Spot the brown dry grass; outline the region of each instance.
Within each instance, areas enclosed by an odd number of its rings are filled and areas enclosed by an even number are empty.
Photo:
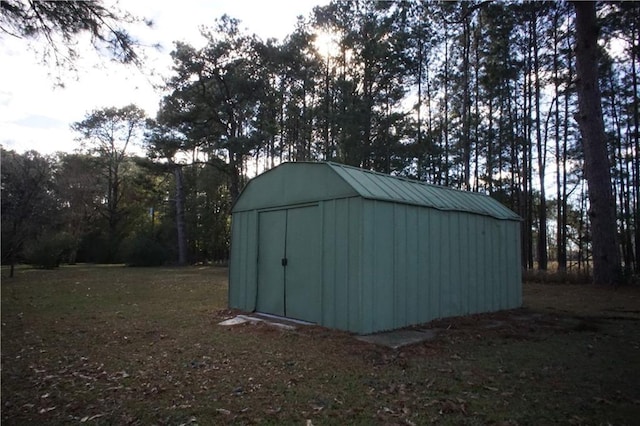
[[[243,325],[226,329],[216,324],[234,313],[225,310],[227,294],[226,268],[164,268],[142,269],[96,266],[75,266],[53,271],[19,269],[15,279],[2,279],[2,424],[301,424],[481,424],[633,424],[640,416],[640,332],[639,328],[640,294],[637,288],[606,290],[587,286],[530,284],[524,286],[525,309],[436,321],[426,326],[439,329],[437,340],[394,350],[359,342],[347,333],[310,326],[287,332],[264,325]]]
[[[527,283],[523,290],[524,306],[533,310],[565,312],[574,315],[607,316],[622,316],[640,318],[640,292],[638,287],[634,286],[611,288],[602,288],[592,285],[554,284]]]

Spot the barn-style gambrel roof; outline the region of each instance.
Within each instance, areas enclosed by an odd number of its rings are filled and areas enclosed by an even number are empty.
[[[446,211],[458,211],[482,215],[504,220],[520,220],[519,216],[496,200],[484,194],[458,190],[429,184],[416,180],[388,175],[332,162],[299,162],[295,163],[284,163],[260,175],[260,179],[249,182],[234,207],[233,212],[282,206],[294,203],[302,203],[358,196],[367,199],[414,205]]]

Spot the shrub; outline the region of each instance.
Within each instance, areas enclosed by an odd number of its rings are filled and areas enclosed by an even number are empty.
[[[161,266],[167,261],[167,249],[155,240],[149,237],[143,236],[138,236],[126,242],[124,253],[124,261],[129,266],[145,267],[148,266]]]
[[[69,251],[73,244],[73,238],[62,231],[57,233],[45,233],[35,240],[26,246],[24,252],[25,262],[37,268],[52,269],[59,266],[64,255]]]

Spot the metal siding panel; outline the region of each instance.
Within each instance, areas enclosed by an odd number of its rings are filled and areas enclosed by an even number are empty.
[[[481,278],[480,273],[479,248],[478,244],[481,237],[482,225],[482,217],[478,217],[472,222],[470,222],[469,237],[469,256],[468,260],[469,292],[469,296],[468,300],[469,306],[469,313],[475,313],[479,312],[478,301],[478,289]]]
[[[476,243],[477,269],[477,276],[478,278],[476,290],[476,312],[482,312],[485,307],[485,301],[486,273],[487,269],[485,255],[486,257],[486,236],[488,231],[487,226],[487,218],[483,216],[479,222],[478,239]]]
[[[506,283],[505,281],[506,289],[505,295],[506,299],[506,304],[507,308],[514,308],[513,297],[515,292],[515,288],[513,284],[514,272],[514,266],[515,266],[512,262],[512,252],[514,251],[512,247],[511,228],[510,226],[505,226],[505,241],[506,251],[505,256],[506,268]]]
[[[495,260],[496,258],[495,253],[497,246],[496,242],[497,226],[495,222],[490,222],[489,242],[489,246],[487,254],[487,261],[489,277],[488,276],[487,287],[488,292],[487,299],[487,303],[485,311],[495,311],[496,307],[496,296],[495,294],[496,290],[497,270]]]
[[[438,266],[439,272],[439,278],[438,282],[441,290],[441,316],[446,317],[455,315],[455,312],[452,308],[453,291],[451,283],[452,278],[451,274],[451,270],[449,266],[449,259],[452,253],[451,215],[439,212],[438,217],[440,224],[441,233],[440,235],[441,253]]]
[[[288,209],[287,214],[286,249],[287,265],[285,269],[285,316],[316,323],[322,322],[321,259],[321,234],[320,209],[317,205],[309,207]]]
[[[492,280],[492,270],[490,261],[491,257],[491,234],[493,230],[492,227],[492,222],[485,222],[486,224],[485,233],[483,237],[482,251],[483,263],[482,261],[483,266],[484,276],[482,289],[481,308],[484,312],[490,310],[491,306],[491,295],[490,284]]]
[[[459,313],[465,315],[469,313],[470,278],[469,275],[470,262],[469,258],[470,246],[470,240],[469,236],[471,215],[464,213],[457,213],[459,228],[459,256],[458,261],[459,279],[458,283],[459,293]],[[456,262],[454,260],[454,267]]]
[[[420,284],[418,279],[419,275],[419,234],[420,232],[418,220],[418,208],[413,206],[406,206],[407,220],[405,244],[406,250],[406,271],[407,287],[405,296],[406,316],[407,324],[416,324],[420,322],[418,313],[420,305],[419,294],[419,288]]]
[[[237,214],[232,217],[232,234],[229,268],[229,280],[228,303],[231,308],[244,309],[243,303],[242,303],[245,284],[242,276],[244,269],[242,266],[243,260],[242,240],[244,234],[242,224],[241,214]]]
[[[431,304],[432,300],[431,293],[431,289],[433,282],[432,277],[430,277],[431,272],[433,245],[433,240],[430,232],[429,209],[417,209],[418,247],[418,253],[417,257],[418,261],[417,267],[418,271],[418,318],[421,323],[428,321],[434,317],[434,308]]]
[[[490,257],[491,259],[491,244],[492,222],[485,220],[484,223],[484,231],[482,242],[482,250],[481,248],[483,277],[480,305],[480,310],[486,311],[490,309],[491,305],[490,283],[492,279]]]
[[[322,227],[323,237],[322,241],[323,259],[322,265],[323,273],[322,287],[323,287],[322,297],[323,297],[322,325],[329,327],[344,328],[344,324],[341,324],[337,319],[338,315],[337,302],[339,298],[336,291],[337,283],[336,277],[337,273],[335,265],[336,261],[336,226],[335,222],[336,212],[336,200],[332,200],[321,203],[322,209],[324,210]]]
[[[319,271],[317,284],[318,285],[320,310],[318,313],[317,325],[323,325],[323,315],[325,307],[325,296],[324,294],[326,290],[324,284],[325,269],[324,268],[324,257],[325,253],[323,248],[325,235],[324,220],[325,210],[323,206],[324,202],[319,202],[317,206],[318,220],[317,224],[318,228],[317,232],[319,239],[317,243],[318,257],[319,255],[318,264]]]
[[[247,213],[243,216],[245,219],[245,225],[244,244],[246,248],[244,265],[245,271],[245,308],[248,312],[256,310],[257,296],[258,268],[258,215],[257,211],[252,211]]]
[[[349,213],[348,218],[348,240],[349,240],[347,281],[345,285],[347,292],[345,308],[346,324],[350,330],[355,331],[362,325],[363,311],[363,294],[362,290],[363,284],[363,243],[364,239],[363,230],[363,198],[348,198]]]
[[[442,213],[436,210],[428,210],[428,221],[430,240],[429,273],[430,306],[433,313],[431,318],[439,318],[445,315],[442,302],[442,280],[440,259],[443,254],[443,246],[442,242],[444,234],[444,230],[441,219]]]
[[[362,215],[362,198],[349,198],[323,202],[323,270],[324,277],[322,285],[323,291],[323,306],[322,321],[324,326],[353,331],[359,328],[359,306],[360,260]]]
[[[496,226],[495,222],[491,221],[488,224],[486,256],[485,259],[487,267],[486,296],[484,311],[494,311],[495,301],[495,296],[494,298],[495,291],[496,269],[494,263],[495,258],[494,254],[495,250],[495,244]]]
[[[492,261],[493,257],[493,245],[494,225],[493,221],[487,221],[487,229],[484,252],[485,264],[485,275],[484,298],[483,311],[490,311],[493,307],[493,294],[494,270]]]
[[[336,278],[336,289],[335,294],[337,298],[334,302],[336,306],[335,310],[337,314],[337,322],[344,327],[348,327],[349,321],[348,317],[349,313],[349,278],[350,260],[348,254],[349,248],[352,243],[349,237],[348,229],[349,227],[349,199],[336,201],[335,218],[335,261],[334,265]]]
[[[374,284],[375,274],[375,244],[376,238],[375,219],[374,215],[375,211],[375,201],[366,200],[363,204],[362,221],[363,234],[362,251],[363,260],[362,265],[362,279],[360,288],[358,289],[359,297],[362,302],[359,306],[360,310],[359,315],[356,316],[350,315],[350,329],[355,330],[361,333],[368,333],[374,331],[374,326],[373,321],[375,313],[374,302],[374,294],[375,288]]]
[[[498,236],[498,246],[496,254],[496,258],[498,275],[498,286],[497,290],[498,302],[497,310],[504,309],[506,306],[506,267],[505,263],[506,257],[506,245],[503,239],[505,235],[503,223],[497,223],[499,229]]]
[[[499,251],[498,256],[500,264],[500,269],[499,267],[500,274],[498,294],[499,296],[499,309],[504,309],[508,308],[508,266],[507,262],[508,254],[507,255],[508,248],[508,244],[505,240],[506,234],[505,223],[499,223],[500,230],[499,247]]]
[[[393,211],[393,204],[384,202],[376,202],[374,214],[375,227],[374,236],[374,263],[373,290],[374,310],[366,315],[373,315],[373,326],[375,331],[388,329],[392,327],[394,314],[394,281],[393,273],[394,269],[393,264],[394,259],[391,248],[394,240]]]
[[[466,303],[467,313],[473,313],[477,312],[476,303],[477,272],[476,249],[476,244],[478,236],[479,220],[472,215],[466,215],[466,227],[464,230],[467,240],[466,264],[465,271],[465,284],[467,288]]]
[[[464,248],[461,244],[460,213],[453,213],[448,215],[450,232],[450,243],[451,243],[449,255],[446,259],[447,268],[450,272],[450,277],[449,281],[452,298],[450,307],[452,315],[457,316],[462,312],[462,299],[463,295],[461,283],[461,273],[460,256],[461,252]]]
[[[406,215],[406,205],[393,204],[393,222],[391,222],[394,229],[394,233],[392,242],[393,252],[391,253],[393,257],[393,300],[394,306],[393,327],[401,327],[407,325],[406,305],[408,295],[407,290],[407,253],[406,246],[408,233]]]
[[[229,307],[250,311],[255,309],[256,252],[255,233],[254,212],[246,212],[242,213],[234,214],[232,221],[232,240],[230,257],[229,280]]]
[[[493,225],[493,232],[491,232],[491,247],[490,254],[491,276],[490,286],[491,290],[491,304],[489,310],[491,311],[495,311],[499,309],[499,293],[500,270],[499,259],[499,224],[494,222]]]

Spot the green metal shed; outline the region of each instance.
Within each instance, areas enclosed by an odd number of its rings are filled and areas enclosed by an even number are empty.
[[[312,322],[324,326],[364,334],[422,323],[439,318],[521,307],[520,217],[497,201],[485,195],[445,188],[330,162],[320,163],[283,163],[253,179],[244,188],[232,211],[232,234],[230,268],[229,304],[231,308],[273,314]]]

